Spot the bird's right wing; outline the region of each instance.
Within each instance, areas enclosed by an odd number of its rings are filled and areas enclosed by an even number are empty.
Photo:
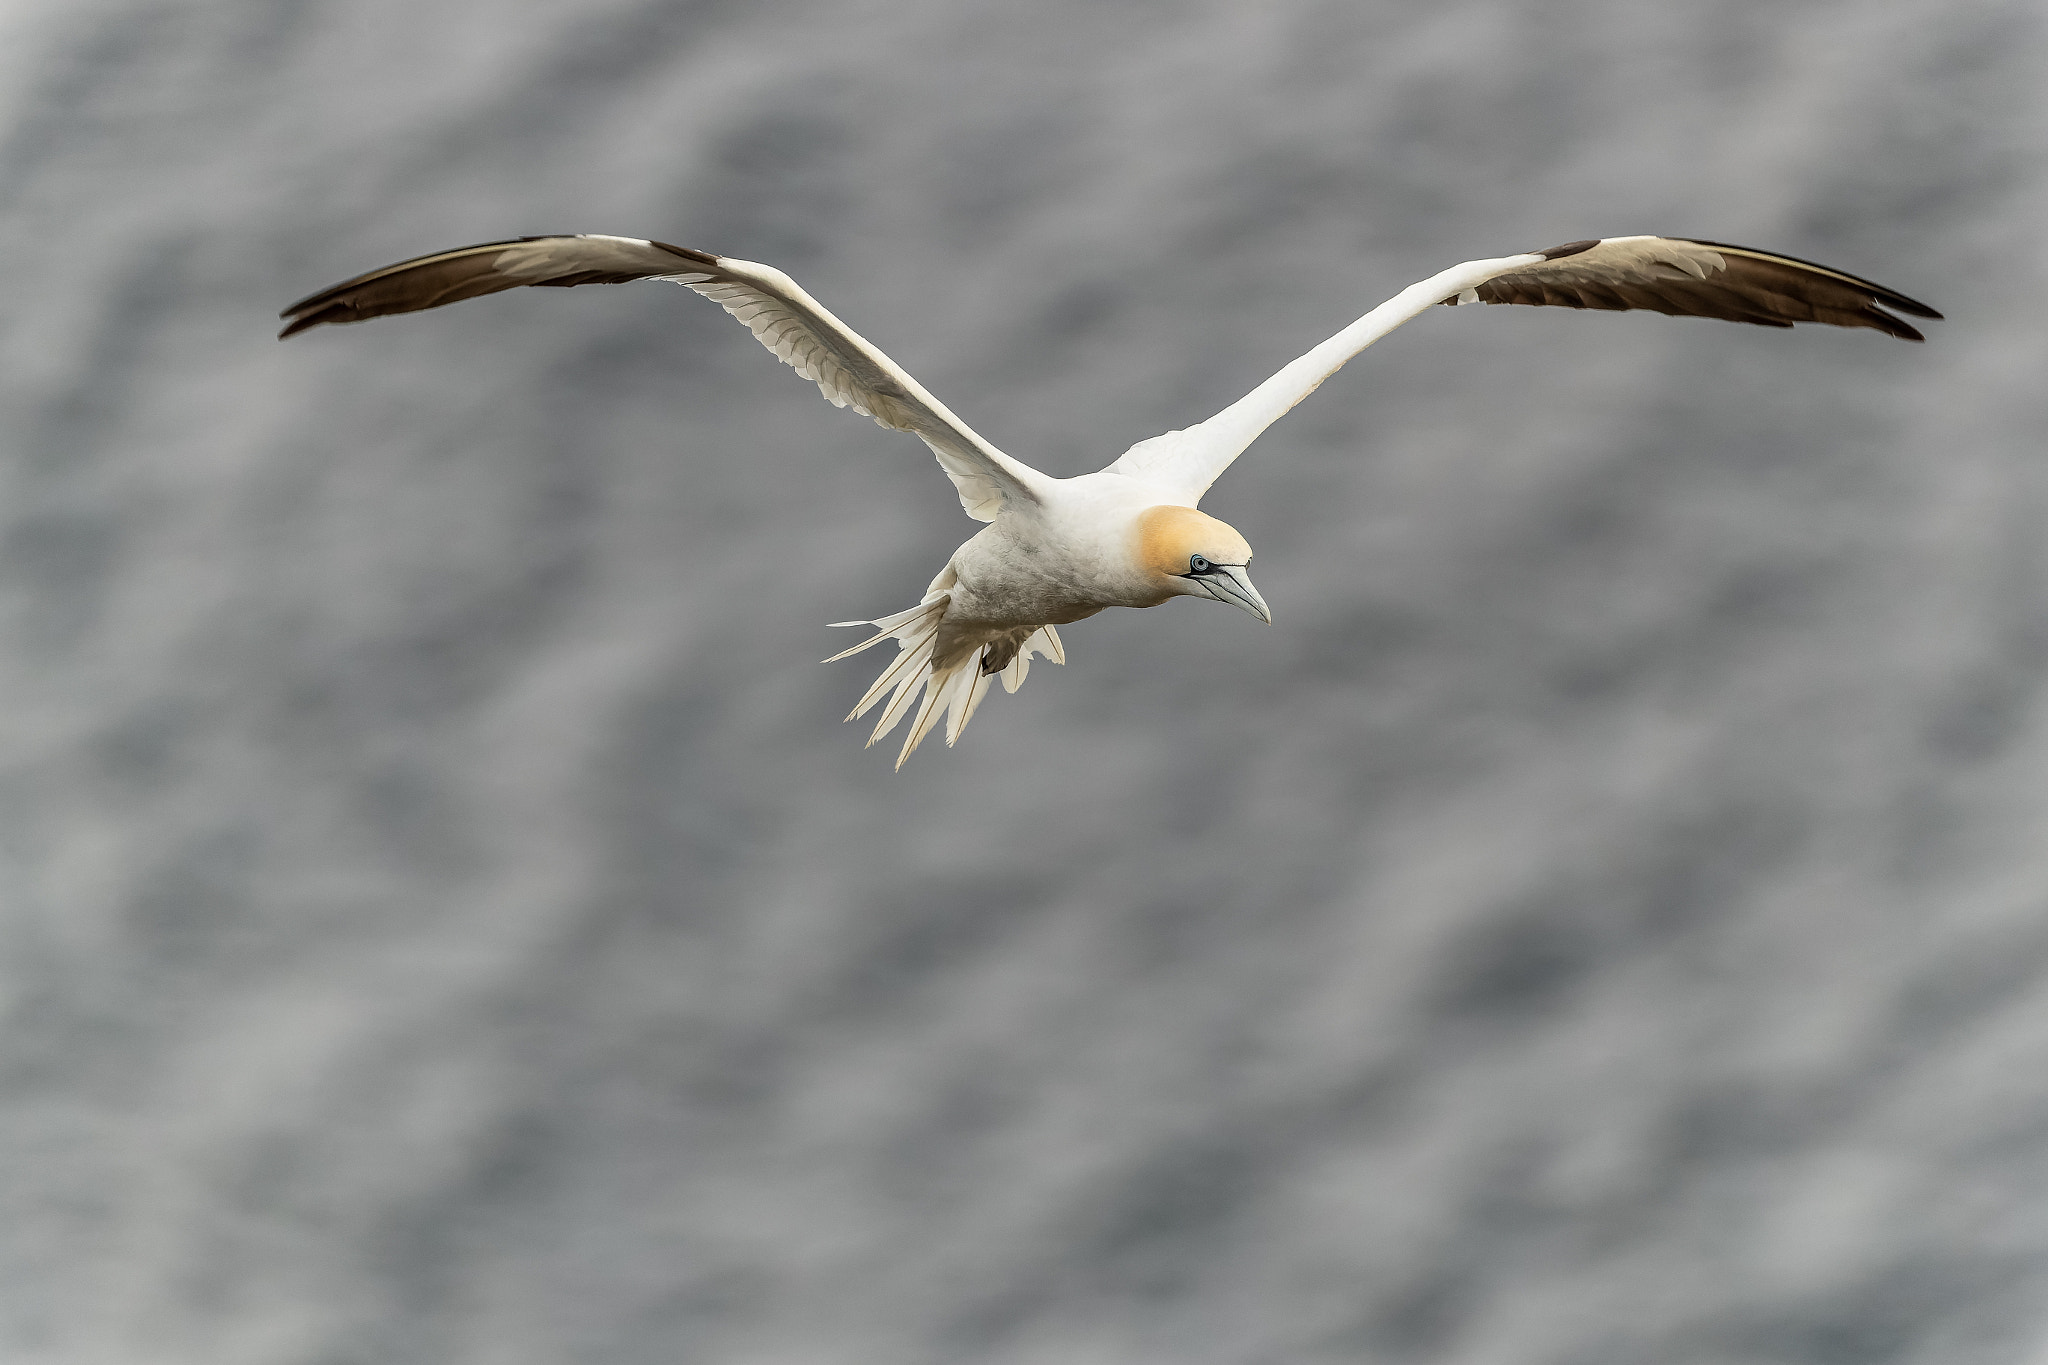
[[[954,484],[967,515],[990,522],[1011,502],[1036,502],[1042,475],[998,450],[960,420],[879,349],[844,324],[786,275],[774,267],[646,240],[597,235],[524,237],[467,247],[405,261],[343,282],[291,305],[280,315],[289,320],[281,339],[322,324],[355,322],[392,314],[417,311],[522,286],[569,286],[648,279],[671,279],[722,305],[779,358],[817,385],[827,400],[871,417],[883,427],[914,433],[926,443]]]
[[[1207,422],[1140,442],[1110,467],[1173,491],[1191,506],[1258,435],[1365,347],[1438,303],[1530,304],[1604,310],[1651,310],[1675,316],[1711,317],[1786,329],[1801,321],[1874,329],[1917,342],[1923,334],[1886,308],[1929,319],[1942,316],[1926,305],[1866,280],[1795,258],[1720,243],[1650,236],[1633,236],[1574,242],[1542,252],[1462,263],[1408,288],[1295,361]]]

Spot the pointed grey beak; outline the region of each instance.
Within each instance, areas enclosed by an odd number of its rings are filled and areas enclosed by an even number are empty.
[[[1267,603],[1251,582],[1244,566],[1232,565],[1216,565],[1213,570],[1193,579],[1218,600],[1238,606],[1268,623],[1272,620]]]

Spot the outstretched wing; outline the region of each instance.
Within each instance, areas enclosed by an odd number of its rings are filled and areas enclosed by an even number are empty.
[[[1193,505],[1214,481],[1271,423],[1308,395],[1359,351],[1433,305],[1484,302],[1619,310],[1649,309],[1670,315],[1713,317],[1778,328],[1805,322],[1872,328],[1912,341],[1925,340],[1919,331],[1886,309],[1937,320],[1941,315],[1925,305],[1868,281],[1817,264],[1748,248],[1677,238],[1637,236],[1575,242],[1537,253],[1463,263],[1410,287],[1292,363],[1237,402],[1198,426],[1152,438],[1131,448],[1110,467],[1159,485]]]
[[[522,286],[569,286],[648,279],[673,280],[718,303],[747,326],[766,347],[819,388],[835,406],[850,407],[885,427],[914,433],[928,445],[953,482],[968,516],[991,522],[1010,501],[1034,502],[1040,474],[999,451],[959,419],[880,350],[845,325],[786,275],[769,266],[647,240],[598,235],[521,237],[436,253],[376,270],[316,293],[284,310],[283,339],[322,324],[343,323],[426,309]]]

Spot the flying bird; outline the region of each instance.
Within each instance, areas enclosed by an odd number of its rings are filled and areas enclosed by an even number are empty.
[[[943,718],[947,745],[954,744],[996,677],[1014,693],[1035,655],[1065,662],[1057,628],[1114,606],[1151,607],[1176,597],[1215,599],[1270,622],[1269,608],[1248,575],[1251,547],[1234,528],[1196,509],[1209,486],[1261,433],[1368,345],[1436,304],[1528,304],[1718,318],[1783,329],[1801,321],[1868,328],[1916,342],[1924,336],[1896,313],[1938,320],[1939,312],[1889,289],[1812,262],[1727,244],[1650,235],[1581,240],[1543,251],[1461,263],[1404,289],[1204,422],[1139,442],[1101,471],[1063,480],[1033,469],[983,439],[884,354],[774,267],[649,240],[603,235],[555,235],[491,242],[403,261],[322,290],[284,310],[283,339],[317,326],[422,310],[517,287],[670,280],[720,304],[832,402],[923,439],[955,486],[965,512],[986,526],[957,549],[914,607],[872,621],[834,623],[877,632],[827,663],[893,639],[898,652],[846,719],[883,707],[870,746],[916,710],[895,766],[899,767]]]

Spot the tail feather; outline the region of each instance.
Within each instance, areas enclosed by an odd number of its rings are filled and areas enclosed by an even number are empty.
[[[983,673],[977,665],[963,706],[955,710],[947,728],[946,741],[949,747],[954,745],[990,688],[996,675]]]
[[[1055,628],[1049,624],[1041,627],[1025,640],[1011,661],[1000,673],[1006,692],[1014,694],[1028,675],[1031,658],[1036,654],[1041,654],[1052,662],[1064,665],[1065,659],[1063,647]]]
[[[998,676],[1012,693],[1022,684],[1034,654],[1064,664],[1064,651],[1055,628],[1047,624],[1029,634],[1008,664],[993,673],[982,672],[991,647],[986,644],[972,648],[943,668],[933,667],[933,655],[951,593],[935,589],[916,607],[870,622],[833,623],[840,626],[872,626],[878,633],[826,661],[841,660],[891,638],[897,642],[898,652],[846,719],[859,718],[888,697],[868,744],[876,744],[916,709],[896,765],[899,769],[943,718],[947,745],[954,745]]]
[[[1063,645],[1056,628],[1049,623],[1038,629],[1026,644],[1025,649],[1036,649],[1055,664],[1064,665],[1066,661]]]
[[[912,670],[898,683],[896,690],[865,747],[871,747],[891,731],[898,724],[909,707],[916,699],[919,693],[919,684],[925,680],[924,672]]]
[[[928,630],[901,640],[898,657],[884,670],[846,719],[851,720],[859,717],[872,707],[881,696],[893,687],[907,684],[915,679],[919,671],[929,660],[930,650],[938,629],[934,623]]]
[[[951,689],[951,684],[960,676],[957,669],[942,678],[935,673],[927,676],[923,700],[911,725],[895,766],[899,770],[939,718],[941,700]]]
[[[878,630],[877,634],[823,661],[827,663],[836,662],[863,651],[886,639],[903,637],[914,632],[928,616],[930,627],[935,631],[949,600],[948,594],[938,594],[903,612],[873,621],[854,621],[831,623],[829,628],[870,626]]]

